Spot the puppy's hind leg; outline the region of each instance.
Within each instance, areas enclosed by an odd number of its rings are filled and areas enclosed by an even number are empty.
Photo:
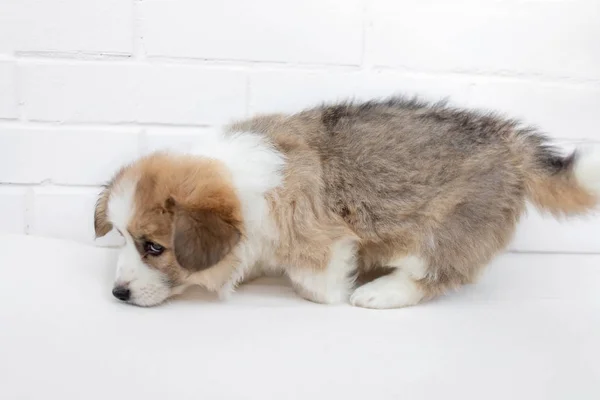
[[[395,268],[390,274],[380,277],[356,289],[350,298],[351,304],[358,307],[377,309],[399,308],[414,305],[420,302],[425,296],[425,292],[417,281],[426,277],[427,265],[426,261],[419,257],[415,256],[406,256],[393,261],[387,266]]]

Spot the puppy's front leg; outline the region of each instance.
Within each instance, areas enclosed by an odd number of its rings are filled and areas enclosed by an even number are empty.
[[[265,274],[261,267],[257,265],[249,269],[245,274],[242,280],[241,280],[240,284],[244,284],[249,283],[261,277],[265,276]]]
[[[320,269],[296,267],[288,268],[286,272],[291,281],[294,288],[299,295],[308,300],[319,303],[331,304],[336,303],[346,302],[353,287],[355,278],[356,268],[356,245],[354,241],[346,240],[340,240],[333,245],[330,249],[330,256],[327,265]]]

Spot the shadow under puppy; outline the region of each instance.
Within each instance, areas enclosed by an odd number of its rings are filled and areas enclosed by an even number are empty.
[[[99,238],[115,227],[126,240],[118,259],[114,294],[118,299],[142,306],[155,305],[195,284],[226,297],[239,283],[270,271],[287,274],[298,294],[316,303],[350,302],[357,307],[392,308],[413,305],[475,280],[482,267],[508,245],[527,201],[556,216],[583,214],[595,209],[600,197],[600,156],[592,154],[561,155],[540,132],[499,116],[398,98],[357,104],[345,103],[312,108],[293,115],[266,115],[232,124],[216,134],[199,137],[199,147],[186,152],[156,152],[120,169],[100,195],[95,212],[95,231]],[[389,272],[355,289],[355,276],[383,267]]]

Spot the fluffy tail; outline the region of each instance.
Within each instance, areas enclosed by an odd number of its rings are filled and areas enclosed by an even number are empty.
[[[537,135],[528,137],[528,149],[524,152],[528,160],[525,164],[526,187],[528,198],[541,210],[550,212],[555,216],[581,215],[593,210],[600,204],[600,149],[585,152],[581,151],[576,151],[566,157],[562,155],[554,148],[543,143],[543,138]]]

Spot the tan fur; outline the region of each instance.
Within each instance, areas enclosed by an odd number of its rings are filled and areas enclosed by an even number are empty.
[[[598,200],[579,186],[568,170],[550,174],[536,163],[547,154],[539,154],[544,137],[526,129],[521,131],[516,122],[450,109],[400,101],[400,108],[392,100],[389,104],[381,103],[364,106],[344,105],[318,108],[292,115],[267,115],[231,125],[230,131],[249,131],[268,136],[288,160],[284,187],[273,194],[273,211],[281,231],[280,262],[288,262],[295,268],[319,268],[325,265],[328,246],[343,236],[360,238],[359,257],[359,273],[366,274],[374,268],[385,268],[390,260],[412,254],[424,257],[430,266],[427,275],[418,282],[428,298],[476,280],[483,266],[508,245],[524,209],[526,195],[536,204],[555,213],[573,214],[589,211]],[[365,178],[376,182],[368,185],[356,177],[359,156],[370,157],[362,162]],[[454,142],[437,139],[438,131],[451,135],[460,129]],[[394,130],[412,135],[401,140],[389,139]],[[354,140],[366,148],[372,147],[370,152],[355,148],[349,140]],[[393,155],[380,145],[383,140],[393,147]],[[396,198],[380,198],[377,193],[395,193]],[[371,187],[364,193],[355,193],[359,185]],[[352,133],[355,139],[336,139]],[[353,183],[352,189],[335,185]],[[343,161],[346,156],[351,164],[334,164]],[[391,156],[399,165],[391,164]]]
[[[94,215],[94,226],[96,238],[104,236],[114,228],[108,219],[108,200],[115,183],[121,180],[126,169],[124,166],[116,173],[110,183],[104,186],[104,188],[100,194],[96,204]]]
[[[278,262],[289,266],[288,270],[294,268],[323,269],[328,263],[330,245],[343,238],[355,238],[360,240],[359,255],[359,273],[367,275],[371,269],[385,268],[388,261],[406,255],[423,254],[436,270],[420,282],[427,295],[431,297],[473,281],[479,272],[479,268],[487,263],[491,257],[508,244],[515,226],[510,224],[503,228],[490,230],[491,226],[483,226],[477,234],[466,237],[460,234],[462,221],[456,218],[457,207],[468,192],[458,179],[443,197],[432,199],[430,206],[426,211],[416,214],[410,210],[397,209],[398,220],[392,220],[374,230],[369,228],[352,207],[336,212],[337,204],[328,209],[331,199],[326,199],[321,162],[315,149],[311,149],[301,135],[320,134],[323,130],[319,115],[308,115],[285,117],[262,117],[232,126],[231,131],[254,131],[267,135],[287,157],[288,165],[285,172],[285,185],[270,195],[271,205],[280,233],[280,242],[277,250]],[[423,244],[429,242],[429,235],[441,229],[447,232],[448,238],[433,251]],[[505,217],[516,222],[524,204],[524,199],[515,199],[515,210]],[[475,168],[489,155],[483,154],[467,168]],[[403,227],[400,223],[403,216],[412,218],[416,221]],[[457,239],[456,234],[460,235],[460,246],[453,246]],[[438,251],[441,245],[445,252]],[[373,196],[374,203],[379,200]]]
[[[127,229],[136,242],[140,255],[143,256],[142,242],[147,241],[156,242],[166,249],[160,257],[145,257],[146,263],[166,274],[173,285],[183,284],[192,273],[210,267],[225,259],[243,231],[243,220],[239,200],[235,195],[226,169],[218,161],[173,155],[165,153],[157,153],[144,158],[120,171],[100,196],[95,215],[98,236],[106,234],[110,225],[107,220],[106,209],[111,190],[121,182],[126,180],[137,181],[134,204],[135,212]],[[178,247],[176,242],[181,235],[191,239]],[[188,265],[180,260],[190,260],[190,252],[194,252],[196,260]],[[192,239],[201,236],[203,241],[200,245]],[[221,252],[213,253],[217,247],[223,247]],[[186,231],[178,233],[177,228]],[[215,232],[215,226],[219,227],[219,231]]]
[[[578,157],[576,153],[566,158],[556,157],[562,165],[552,167],[553,171],[548,173],[548,165],[540,165],[540,158],[544,158],[540,152],[547,151],[547,145],[541,142],[540,136],[520,135],[518,130],[512,129],[506,133],[508,143],[513,153],[513,162],[519,169],[521,174],[525,179],[525,185],[529,200],[542,210],[550,213],[556,217],[585,214],[598,203],[598,198],[584,189],[577,181],[574,175],[573,167]]]
[[[572,175],[572,160],[556,156],[553,149],[545,146],[543,135],[520,127],[516,122],[492,116],[393,98],[387,102],[358,105],[346,104],[311,109],[295,115],[268,115],[232,124],[226,133],[249,132],[267,138],[286,158],[283,185],[265,194],[279,238],[272,246],[272,262],[289,272],[296,268],[317,273],[327,267],[332,246],[340,240],[356,241],[358,245],[358,272],[362,276],[388,273],[390,261],[406,256],[415,256],[426,261],[427,270],[415,279],[427,299],[475,280],[483,267],[509,243],[528,199],[555,214],[575,214],[585,212],[597,204],[597,198],[580,187]],[[217,291],[231,278],[240,261],[230,251],[246,234],[240,204],[225,166],[216,161],[180,155],[155,154],[118,173],[116,181],[132,176],[141,176],[136,191],[136,213],[129,228],[133,237],[148,237],[167,248],[164,257],[150,264],[169,275],[174,282],[199,284]],[[110,228],[106,220],[106,203],[114,181],[100,197],[95,215],[97,235],[105,234]],[[182,244],[179,256],[173,252],[178,242]]]
[[[597,204],[598,198],[580,186],[572,176],[572,170],[567,175],[552,179],[532,177],[528,182],[532,202],[539,207],[548,211],[556,216],[569,215],[579,215],[584,214]]]
[[[255,131],[267,134],[277,148],[286,155],[286,168],[284,172],[284,184],[267,195],[268,202],[279,232],[279,242],[275,250],[276,263],[294,268],[307,268],[317,271],[325,268],[330,258],[330,248],[337,240],[349,238],[359,239],[341,217],[322,207],[325,201],[323,197],[324,185],[319,157],[314,150],[309,147],[305,141],[289,132],[292,129],[318,129],[318,126],[295,126],[294,122],[281,115],[259,117],[250,121],[233,125],[230,131]]]

